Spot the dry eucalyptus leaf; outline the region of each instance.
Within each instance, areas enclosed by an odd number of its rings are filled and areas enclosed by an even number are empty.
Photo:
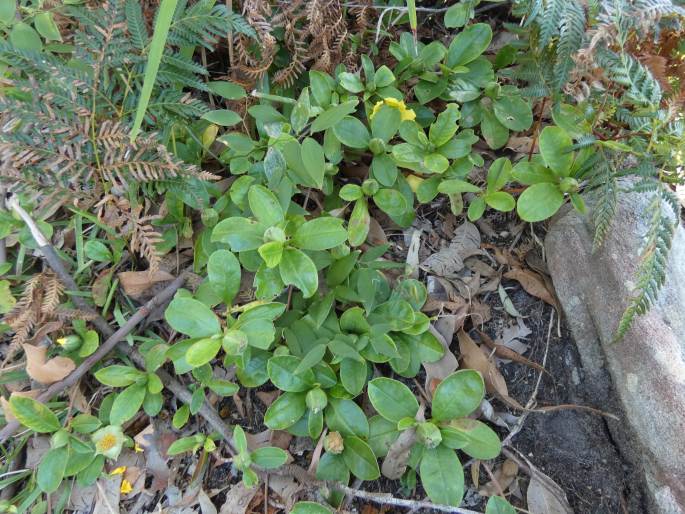
[[[463,362],[463,367],[479,371],[483,377],[487,392],[491,394],[497,393],[500,397],[508,397],[508,389],[504,378],[498,369],[494,361],[489,359],[481,349],[464,330],[460,330],[457,335],[459,341],[460,351]]]
[[[154,273],[150,273],[147,271],[131,271],[118,273],[117,276],[126,294],[134,298],[142,296],[144,294],[157,283],[174,280],[174,276],[167,272],[160,270]]]
[[[561,487],[549,477],[535,468],[531,468],[532,473],[531,480],[528,486],[527,495],[528,511],[532,514],[574,514]]]
[[[26,357],[26,370],[29,377],[38,382],[47,385],[60,381],[68,375],[75,369],[75,362],[67,357],[59,356],[46,361],[47,347],[40,347],[24,344],[23,347]]]
[[[416,440],[416,429],[413,427],[403,431],[390,447],[386,456],[383,461],[381,469],[382,474],[389,479],[396,480],[402,477],[407,467],[411,449]]]
[[[502,465],[492,472],[495,480],[487,483],[477,491],[483,496],[491,496],[500,494],[498,489],[500,488],[504,491],[506,491],[512,483],[518,474],[519,468],[518,464],[509,458],[502,463]]]
[[[96,485],[97,491],[95,505],[93,510],[93,514],[116,514],[120,513],[119,504],[121,497],[121,491],[120,493],[121,483],[123,478],[121,474],[113,475],[107,475],[102,477],[97,480]]]
[[[452,341],[453,335],[456,325],[452,325],[452,334],[448,333],[447,329],[447,325],[441,325],[442,332],[432,325],[428,328],[434,336],[439,340],[445,351],[441,359],[432,363],[424,362],[423,366],[426,372],[426,377],[424,387],[426,391],[431,391],[436,387],[439,382],[448,376],[458,368],[458,361],[454,354],[450,349],[450,345]],[[461,322],[463,325],[463,317]]]
[[[475,225],[469,222],[465,222],[455,230],[454,236],[447,247],[433,254],[423,261],[421,268],[436,275],[446,277],[455,277],[457,273],[464,268],[464,260],[471,256],[478,255],[483,253],[480,247],[481,242],[480,237],[480,233]]]
[[[367,237],[367,242],[374,246],[378,246],[383,245],[388,243],[387,237],[383,229],[378,221],[374,217],[370,217],[370,224],[369,231]]]
[[[227,494],[224,503],[221,507],[219,514],[246,514],[248,508],[253,498],[260,489],[257,487],[248,488],[242,482],[232,485]]]
[[[556,298],[553,291],[550,291],[547,287],[544,280],[535,272],[529,270],[518,268],[514,268],[502,275],[506,278],[514,280],[520,283],[524,290],[531,295],[541,299],[547,303],[555,307],[558,306]]]

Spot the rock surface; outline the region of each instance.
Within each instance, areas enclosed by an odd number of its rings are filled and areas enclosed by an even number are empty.
[[[630,297],[643,237],[648,228],[643,215],[650,201],[649,195],[624,194],[619,204],[612,229],[601,249],[592,254],[593,228],[589,218],[570,210],[561,213],[553,221],[545,241],[549,271],[581,356],[585,376],[599,397],[606,397],[613,388],[621,402],[624,410],[621,422],[608,422],[609,427],[623,454],[632,461],[642,465],[651,500],[651,511],[660,514],[684,514],[685,509],[685,231],[682,226],[677,229],[670,256],[667,282],[660,294],[658,302],[647,315],[637,317],[622,341],[612,345],[612,337]]]

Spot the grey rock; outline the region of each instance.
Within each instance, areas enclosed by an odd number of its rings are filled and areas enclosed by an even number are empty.
[[[589,217],[567,210],[559,214],[553,221],[545,241],[549,271],[581,356],[584,380],[589,381],[598,398],[608,398],[614,389],[624,409],[624,421],[607,423],[624,456],[642,465],[654,513],[665,514],[685,514],[685,231],[680,225],[675,235],[670,256],[666,286],[662,289],[657,303],[648,314],[636,318],[624,339],[612,344],[612,338],[630,297],[643,238],[648,229],[644,214],[649,203],[649,194],[631,194],[621,197],[612,229],[602,247],[593,255],[592,246],[594,230]]]

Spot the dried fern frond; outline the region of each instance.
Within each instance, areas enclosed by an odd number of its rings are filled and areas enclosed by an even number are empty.
[[[145,257],[148,262],[150,275],[158,271],[162,256],[156,246],[164,241],[162,235],[149,223],[160,216],[147,216],[139,217],[140,210],[136,209],[133,213],[131,237],[131,249]]]

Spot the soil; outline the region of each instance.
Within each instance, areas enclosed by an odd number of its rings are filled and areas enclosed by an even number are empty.
[[[526,419],[522,429],[512,440],[512,446],[525,455],[533,464],[559,484],[566,493],[571,506],[576,513],[608,514],[613,513],[646,513],[644,490],[637,467],[621,455],[608,429],[605,418],[600,415],[581,410],[567,409],[544,414],[532,413]],[[546,368],[550,373],[543,376],[537,396],[539,406],[569,404],[584,405],[621,416],[615,396],[599,398],[585,385],[579,354],[562,318],[558,325],[555,318],[550,334]],[[518,288],[510,292],[510,297],[521,313],[529,317],[524,320],[533,333],[529,338],[531,350],[527,357],[536,362],[543,362],[549,328],[550,307]],[[501,367],[511,394],[524,405],[534,391],[538,373],[518,364],[512,363]]]

